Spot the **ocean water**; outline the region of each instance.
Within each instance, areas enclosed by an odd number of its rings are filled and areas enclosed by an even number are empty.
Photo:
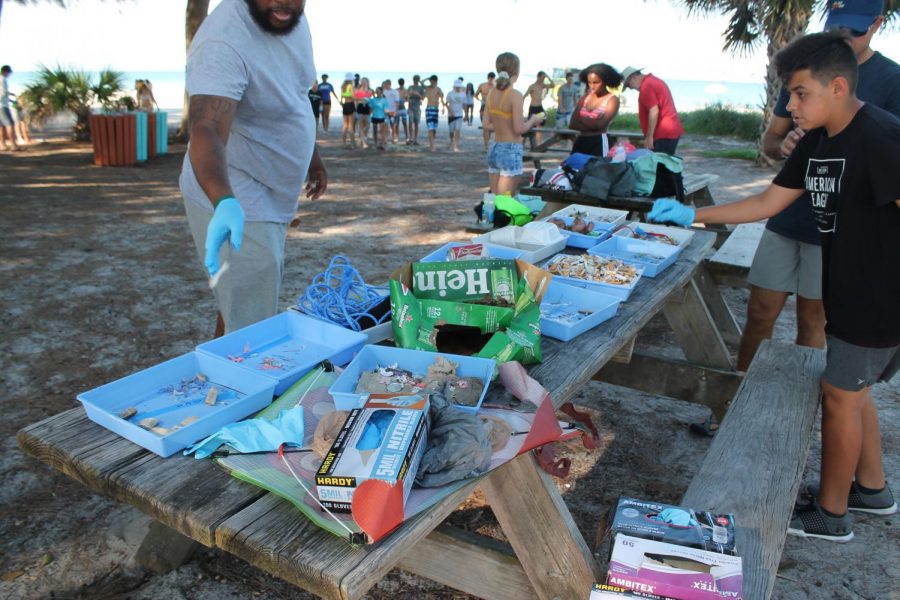
[[[721,103],[740,109],[752,110],[759,109],[765,98],[765,87],[763,83],[747,83],[743,82],[667,80],[678,109],[682,111],[692,110],[712,104]],[[184,73],[180,71],[158,71],[132,72],[124,72],[127,89],[134,89],[134,82],[138,79],[148,79],[152,84],[154,94],[161,109],[173,112],[181,110],[183,106],[184,84]],[[446,92],[450,91],[453,81],[458,77],[477,86],[486,80],[486,73],[470,73],[462,72],[452,73],[419,71],[423,80],[434,73],[439,77],[438,85]],[[391,79],[395,87],[397,78],[404,77],[407,86],[411,84],[414,72],[370,72],[360,74],[369,79],[373,89],[385,79]],[[14,72],[10,82],[10,91],[17,92],[34,78],[35,74],[30,72]],[[626,90],[621,111],[636,112],[637,104],[637,91]],[[346,69],[319,72],[329,74],[329,81],[337,88],[342,82]],[[523,92],[536,76],[529,73],[521,75],[515,87]],[[549,101],[544,105],[549,108],[553,103]]]

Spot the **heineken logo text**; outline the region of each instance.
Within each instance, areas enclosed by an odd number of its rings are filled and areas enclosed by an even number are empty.
[[[440,296],[445,297],[448,289],[456,291],[465,289],[466,295],[481,295],[491,293],[488,283],[489,269],[485,268],[459,270],[419,272],[415,273],[415,289],[422,291],[437,291]]]

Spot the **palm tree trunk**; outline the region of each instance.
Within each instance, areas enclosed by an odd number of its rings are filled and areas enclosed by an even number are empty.
[[[208,13],[209,4],[209,0],[187,0],[185,28],[186,44],[186,56],[189,51],[194,36]],[[189,138],[189,97],[185,91],[184,100],[183,115],[180,127],[176,135],[177,140],[186,142]]]
[[[804,33],[812,14],[812,10],[799,10],[795,9],[786,13],[782,18],[778,19],[776,25],[766,32],[768,40],[767,49],[767,55],[768,61],[765,79],[766,87],[766,101],[763,109],[763,113],[758,144],[757,165],[770,165],[774,163],[763,153],[762,145],[763,135],[772,117],[774,108],[781,90],[782,84],[777,75],[774,63],[774,56],[791,41]]]

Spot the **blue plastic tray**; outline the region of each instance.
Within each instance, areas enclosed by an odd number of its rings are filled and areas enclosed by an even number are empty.
[[[568,341],[611,318],[616,314],[623,299],[590,289],[578,287],[556,280],[552,280],[541,302],[541,334],[563,341]],[[589,315],[576,321],[565,319],[545,317],[546,313],[576,312],[581,310],[592,311]]]
[[[368,395],[355,393],[357,384],[362,373],[373,370],[378,366],[388,366],[394,364],[415,374],[426,375],[428,367],[432,365],[438,355],[459,364],[456,375],[466,377],[478,377],[483,381],[484,390],[475,407],[458,405],[459,409],[469,412],[476,412],[481,405],[493,375],[496,362],[491,359],[392,347],[372,345],[366,345],[356,356],[332,385],[329,390],[337,410],[350,410],[361,407]]]
[[[618,285],[553,274],[553,281],[557,281],[577,287],[584,288],[596,291],[625,300],[629,298],[631,293],[641,279],[643,267],[636,267],[637,275],[630,285]],[[542,263],[541,268],[549,271],[548,265],[553,262],[560,259],[565,255],[559,254]],[[592,248],[588,250],[589,255]]]
[[[610,224],[600,221],[592,221],[594,224],[594,231],[596,235],[577,233],[561,228],[560,232],[567,238],[566,245],[572,247],[583,249],[588,249],[609,238],[611,234],[612,228]],[[557,218],[563,220],[567,226],[571,226],[575,218],[556,215],[551,216],[547,218]]]
[[[422,258],[419,262],[443,262],[449,260],[445,257],[451,248],[476,243],[481,243],[488,249],[491,258],[508,259],[513,260],[522,257],[524,250],[483,242],[450,242]]]
[[[277,380],[275,394],[280,395],[316,365],[327,359],[337,365],[345,365],[368,341],[367,336],[332,323],[292,311],[287,311],[198,346],[196,350],[230,362],[246,371],[264,374]]]
[[[625,237],[614,236],[611,238],[587,250],[589,254],[610,258],[615,258],[627,263],[644,267],[643,276],[652,278],[674,263],[680,251],[679,247],[660,243]]]
[[[215,432],[224,425],[237,421],[262,409],[272,401],[276,380],[270,377],[248,372],[220,359],[197,352],[192,352],[77,395],[91,420],[160,456],[167,457]],[[138,421],[152,416],[159,421],[158,426],[171,429],[190,416],[198,419],[166,435],[159,435],[138,426]],[[210,406],[204,402],[210,386],[220,389],[215,405]],[[138,413],[126,420],[118,415],[132,406]],[[198,374],[203,374],[208,380],[202,383],[195,379]],[[185,381],[192,381],[192,385],[186,386]]]

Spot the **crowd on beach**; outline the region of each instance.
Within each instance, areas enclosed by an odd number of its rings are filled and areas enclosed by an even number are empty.
[[[460,77],[453,82],[451,91],[445,94],[438,84],[438,76],[432,75],[424,80],[418,75],[414,75],[408,87],[404,78],[398,78],[396,88],[390,78],[373,85],[367,77],[348,72],[337,89],[329,81],[327,73],[308,90],[314,115],[325,133],[330,132],[332,104],[340,104],[342,116],[342,143],[348,147],[368,149],[371,132],[371,146],[384,151],[386,143],[419,146],[420,126],[424,115],[430,151],[435,151],[435,139],[440,115],[446,113],[450,135],[450,150],[460,152],[461,129],[464,124],[472,126],[475,100],[483,99],[487,83],[476,87],[471,82],[467,83]]]

